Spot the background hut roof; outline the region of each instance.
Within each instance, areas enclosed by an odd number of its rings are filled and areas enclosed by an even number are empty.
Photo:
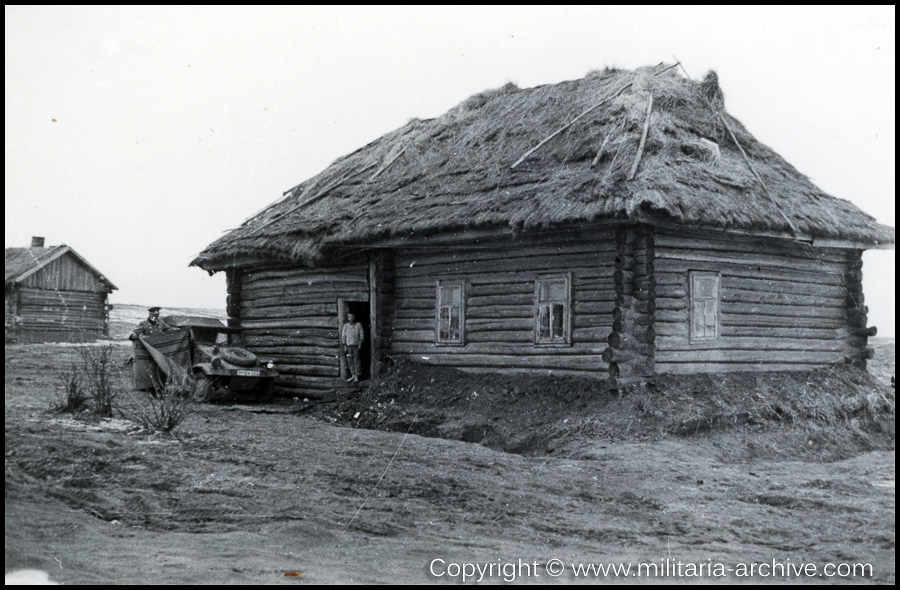
[[[112,290],[119,289],[96,268],[69,246],[63,244],[58,246],[19,248],[5,248],[5,286],[21,282],[53,261],[68,253],[72,255],[102,282],[106,284]]]
[[[287,192],[281,199],[207,247],[191,264],[210,269],[221,268],[236,258],[275,258],[304,264],[320,264],[329,247],[349,243],[359,244],[392,237],[429,234],[471,228],[508,227],[515,231],[546,229],[566,224],[611,219],[642,221],[662,220],[716,228],[789,233],[794,229],[801,235],[853,241],[874,246],[894,243],[894,229],[880,225],[849,202],[827,195],[724,111],[724,99],[713,71],[696,83],[661,65],[632,71],[609,69],[590,73],[583,79],[521,90],[512,84],[473,96],[438,118],[413,121],[331,164],[327,169]],[[550,140],[513,169],[512,164],[541,142],[603,99],[609,99]],[[728,128],[746,153],[762,185],[748,167]],[[641,141],[651,95],[652,107],[645,141]],[[636,175],[629,180],[637,159]]]

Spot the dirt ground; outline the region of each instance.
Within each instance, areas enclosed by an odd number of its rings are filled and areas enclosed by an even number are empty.
[[[482,581],[503,582],[513,563],[517,582],[593,582],[574,573],[572,564],[632,564],[629,577],[599,576],[606,582],[637,582],[637,564],[656,564],[660,582],[894,582],[894,341],[880,339],[870,372],[884,384],[852,371],[824,371],[818,375],[669,380],[617,395],[590,381],[476,376],[401,367],[380,382],[340,400],[317,403],[289,399],[270,404],[197,405],[175,436],[148,433],[120,417],[102,420],[49,411],[60,390],[56,373],[80,357],[73,345],[6,345],[6,368],[6,571],[37,568],[60,583],[365,583],[460,582],[455,564],[496,565]],[[855,578],[785,575],[743,576],[742,564],[774,564],[797,567],[871,563],[870,575]],[[691,576],[691,564],[708,568],[704,580]],[[125,361],[131,348],[117,345],[117,362]],[[563,575],[552,577],[556,560],[562,560]]]

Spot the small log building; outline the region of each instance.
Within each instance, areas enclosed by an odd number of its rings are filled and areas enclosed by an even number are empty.
[[[108,294],[118,288],[99,271],[68,245],[44,247],[44,238],[34,237],[30,248],[5,248],[5,337],[20,342],[85,341],[108,335]]]
[[[870,334],[861,287],[861,253],[866,248],[893,248],[894,229],[880,225],[849,202],[825,194],[729,115],[714,72],[699,83],[680,76],[672,65],[632,71],[606,70],[575,81],[527,89],[508,86],[474,96],[437,119],[413,121],[336,162],[206,248],[191,264],[227,274],[229,323],[243,327],[250,349],[277,360],[285,394],[309,395],[333,389],[346,374],[338,334],[348,312],[354,313],[366,329],[368,374],[378,371],[385,356],[463,369],[597,375],[627,382],[662,373],[799,370],[846,362],[864,366]]]

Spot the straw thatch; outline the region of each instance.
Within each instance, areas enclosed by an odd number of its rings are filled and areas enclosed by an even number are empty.
[[[335,162],[318,175],[292,189],[279,201],[210,245],[191,263],[209,269],[222,268],[238,257],[276,259],[311,265],[321,264],[331,248],[344,244],[363,244],[390,237],[431,234],[470,228],[510,228],[518,232],[607,219],[642,221],[663,220],[714,228],[774,232],[852,241],[868,245],[893,244],[894,230],[880,225],[849,202],[825,194],[769,148],[755,140],[737,120],[724,113],[724,99],[714,73],[696,83],[661,65],[634,71],[610,70],[589,73],[584,79],[526,89],[511,84],[473,96],[437,119],[415,120]],[[551,139],[516,167],[511,166],[540,142],[604,99],[609,99]],[[758,180],[732,138],[730,130],[745,152]]]

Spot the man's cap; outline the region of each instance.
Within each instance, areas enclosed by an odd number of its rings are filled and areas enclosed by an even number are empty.
[[[161,309],[161,307],[156,306],[148,308],[150,309],[147,310],[152,313],[153,312],[159,312]]]

